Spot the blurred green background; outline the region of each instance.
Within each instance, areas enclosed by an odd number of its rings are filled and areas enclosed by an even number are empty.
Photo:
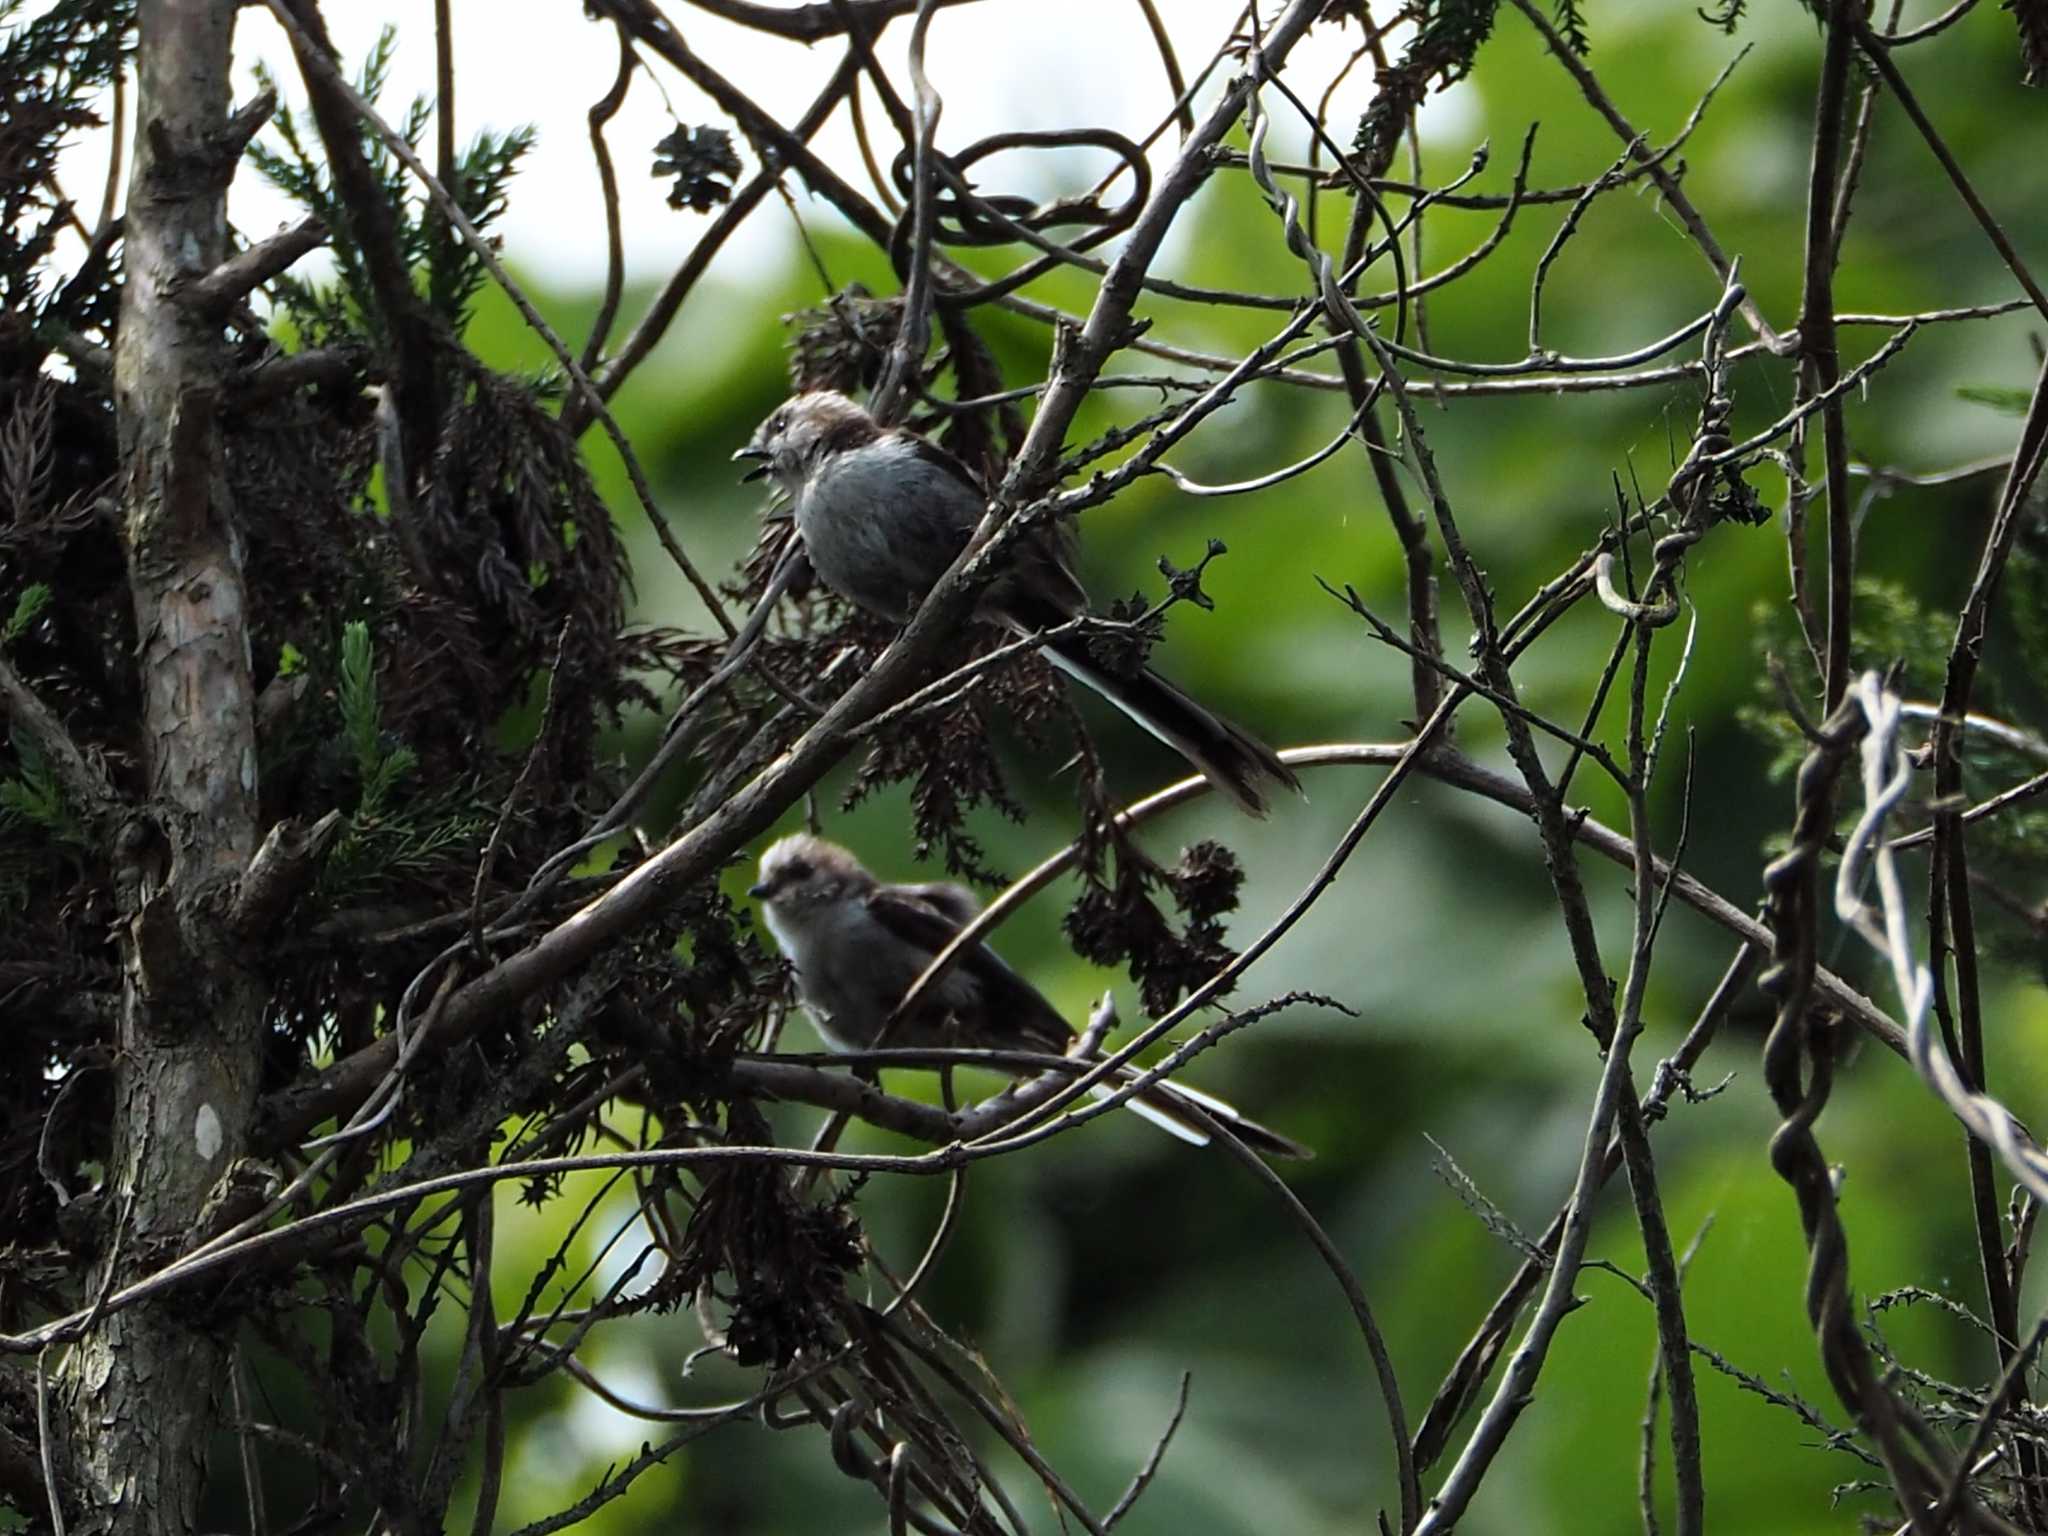
[[[1411,1425],[1517,1259],[1432,1172],[1431,1137],[1527,1232],[1542,1230],[1571,1179],[1599,1064],[1532,828],[1520,818],[1434,785],[1416,785],[1364,842],[1333,891],[1236,992],[1239,1005],[1298,988],[1339,997],[1356,1017],[1300,1006],[1233,1037],[1190,1075],[1319,1150],[1283,1174],[1355,1266],[1395,1355]],[[1157,1481],[1122,1528],[1133,1533],[1358,1532],[1396,1503],[1387,1430],[1363,1347],[1336,1286],[1269,1197],[1226,1158],[1192,1152],[1138,1124],[1103,1122],[973,1173],[965,1224],[924,1299],[1007,1383],[1046,1454],[1098,1511],[1112,1503],[1170,1418],[1181,1372],[1192,1373],[1191,1406]],[[1277,745],[1402,739],[1409,668],[1316,586],[1349,583],[1388,618],[1403,611],[1397,551],[1362,453],[1350,449],[1308,476],[1251,497],[1200,501],[1154,476],[1082,521],[1086,574],[1099,599],[1161,588],[1157,558],[1190,565],[1212,535],[1230,546],[1206,580],[1217,611],[1177,610],[1160,664]],[[1682,154],[1686,185],[1775,326],[1795,325],[1818,32],[1797,6],[1762,6],[1731,41],[1682,5],[1589,7],[1595,69],[1636,126],[1663,143],[1738,49],[1751,49]],[[1655,1138],[1675,1241],[1701,1241],[1685,1293],[1695,1338],[1838,1421],[1801,1308],[1804,1255],[1793,1201],[1763,1155],[1772,1117],[1756,1065],[1765,1005],[1750,991],[1697,1076],[1728,1091],[1672,1115]],[[1506,612],[1588,546],[1613,514],[1615,475],[1655,496],[1691,436],[1700,394],[1691,386],[1453,402],[1422,417],[1464,531]],[[708,281],[615,404],[681,537],[704,568],[726,574],[752,540],[759,503],[727,459],[784,391],[781,315],[825,296],[792,228],[787,237],[782,265]],[[1686,740],[1695,751],[1688,867],[1740,906],[1752,906],[1770,839],[1789,823],[1790,791],[1733,711],[1760,698],[1759,612],[1785,600],[1782,529],[1721,526],[1690,556],[1686,582],[1699,633],[1657,802],[1661,848],[1677,837]],[[1649,1306],[1619,1278],[1596,1270],[1465,1529],[1537,1535],[1638,1529],[1636,1473],[1654,1334]],[[1896,1059],[1865,1049],[1844,1073],[1819,1135],[1841,1169],[1858,1296],[1922,1284],[1982,1312],[1959,1131]],[[1838,309],[1897,313],[2003,299],[2015,291],[1894,104],[1882,103],[1842,264]],[[682,1450],[588,1526],[744,1533],[883,1528],[873,1492],[835,1472],[820,1432],[733,1425]],[[1580,357],[1627,350],[1710,307],[1719,284],[1647,181],[1600,199],[1548,279],[1544,344]],[[1926,328],[1849,409],[1857,461],[1926,472],[1998,452],[2015,426],[1957,390],[2031,382],[2037,318]],[[2039,96],[2022,89],[2011,19],[1987,5],[1900,62],[2024,252],[2045,258]],[[1872,1474],[1789,1415],[1704,1367],[1700,1376],[1709,1518],[1718,1531],[1839,1530],[1882,1502],[1830,1490]],[[1538,122],[1532,184],[1583,182],[1620,149],[1518,15],[1506,10],[1461,94],[1470,127],[1429,147],[1428,180],[1453,176],[1485,138],[1493,159],[1475,189],[1505,191],[1527,125]],[[1144,839],[1163,858],[1201,836],[1238,848],[1251,876],[1232,934],[1248,939],[1294,896],[1378,780],[1366,769],[1331,769],[1261,826],[1206,802],[1152,824]],[[500,1530],[563,1507],[664,1429],[623,1419],[560,1378],[515,1400]],[[1863,526],[1863,567],[1948,610],[1974,566],[1994,478],[1880,499]],[[1428,304],[1429,342],[1440,355],[1507,362],[1525,352],[1530,275],[1564,210],[1526,209],[1500,252]],[[1204,482],[1244,479],[1307,454],[1344,424],[1343,397],[1264,385],[1172,458]],[[1176,276],[1292,294],[1305,283],[1247,178],[1220,173],[1187,212]],[[745,1392],[750,1378],[712,1363],[682,1373],[696,1333],[684,1315],[611,1325],[585,1351],[599,1376],[648,1401],[706,1404]],[[1666,925],[1636,1076],[1673,1048],[1733,951],[1729,939],[1682,909]],[[1998,975],[1987,1009],[1994,1086],[2024,1118],[2043,1101],[2048,1017],[2034,964]],[[1078,1020],[1106,986],[1137,1019],[1132,987],[1077,960],[1059,938],[1060,886],[1000,931],[1001,952]],[[1530,705],[1576,723],[1616,623],[1586,604],[1518,668]],[[1074,835],[1070,784],[1056,761],[1016,761],[1029,819],[975,827],[998,866],[1018,874]],[[1947,1379],[1984,1380],[1991,1348],[1961,1321],[1925,1305],[1886,1313],[1885,1333],[1909,1364]],[[696,606],[652,543],[600,432],[586,441],[634,546],[641,618],[688,625]],[[897,1266],[911,1264],[938,1216],[939,1185],[877,1180],[860,1196],[861,1217]],[[888,878],[915,878],[900,796],[842,815],[830,784],[819,797],[827,829]],[[533,1214],[505,1187],[498,1240],[501,1306],[514,1305],[578,1199]],[[1274,320],[1148,300],[1160,337],[1218,352],[1245,350]],[[1174,759],[1114,718],[1097,717],[1114,784],[1132,797],[1180,775]],[[1761,358],[1735,373],[1737,436],[1776,418],[1792,397],[1790,365]],[[495,365],[540,368],[548,359],[501,300],[488,301],[470,340]],[[1042,374],[1047,333],[1020,318],[988,314],[982,326],[1013,383]],[[1630,892],[1621,871],[1587,861],[1609,970],[1624,966]],[[1590,1254],[1640,1274],[1641,1246],[1619,1181],[1604,1201]],[[883,260],[820,223],[812,232],[834,281],[893,287]],[[1427,227],[1430,271],[1480,242],[1495,215],[1438,210]],[[1090,402],[1073,441],[1150,407],[1154,396],[1122,391]],[[564,335],[583,336],[596,295],[536,289]],[[1476,705],[1459,717],[1465,749],[1500,764],[1498,720]],[[1062,274],[1031,291],[1084,310],[1090,281]],[[1574,795],[1619,826],[1619,802],[1589,770]],[[1830,958],[1886,1000],[1857,945],[1830,943]],[[1054,1517],[1011,1462],[1011,1488],[1036,1525]],[[1447,647],[1460,658],[1467,626],[1446,579]],[[629,756],[651,751],[658,725],[644,720],[615,744]],[[1868,356],[1888,331],[1846,330],[1846,360]],[[573,1251],[592,1259],[612,1224],[595,1221]],[[1324,238],[1341,229],[1349,203],[1325,196]],[[1782,511],[1783,480],[1760,472],[1753,483]],[[1669,673],[1678,635],[1665,632],[1656,687]]]

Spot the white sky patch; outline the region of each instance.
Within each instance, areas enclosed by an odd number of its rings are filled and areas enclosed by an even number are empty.
[[[656,1425],[616,1408],[589,1392],[575,1394],[561,1423],[585,1462],[616,1456],[620,1447],[655,1433]],[[613,1349],[596,1353],[594,1359],[586,1362],[605,1386],[626,1400],[659,1410],[676,1406],[668,1382],[644,1362],[649,1357],[628,1358],[623,1351]]]

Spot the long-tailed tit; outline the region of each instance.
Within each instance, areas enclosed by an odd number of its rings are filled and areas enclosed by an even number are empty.
[[[884,885],[845,848],[808,834],[790,834],[762,854],[758,882],[749,893],[760,902],[767,926],[794,969],[800,1001],[829,1049],[848,1052],[872,1046],[916,978],[979,909],[971,892],[950,883]],[[914,1010],[889,1030],[885,1045],[1030,1049],[1065,1055],[1074,1038],[1065,1017],[984,943],[969,946]],[[1311,1154],[1297,1142],[1242,1116],[1233,1106],[1176,1082],[1164,1081],[1128,1102],[1130,1109],[1184,1140],[1205,1145],[1209,1136],[1176,1107],[1190,1105],[1223,1122],[1255,1151],[1297,1159]]]
[[[905,621],[962,550],[985,512],[988,498],[969,470],[944,450],[905,429],[883,427],[861,406],[837,392],[819,391],[795,396],[770,415],[735,457],[760,461],[748,479],[769,476],[792,500],[795,523],[811,565],[826,584],[854,604],[896,622]],[[1055,666],[1100,694],[1177,752],[1250,814],[1264,815],[1266,782],[1300,789],[1295,775],[1266,744],[1211,711],[1153,669],[1119,672],[1096,661],[1079,635],[1047,641],[1044,654]],[[981,595],[981,615],[1021,635],[1037,634],[1089,613],[1088,598],[1073,570],[1063,529],[1036,530],[1013,546],[1010,567]]]

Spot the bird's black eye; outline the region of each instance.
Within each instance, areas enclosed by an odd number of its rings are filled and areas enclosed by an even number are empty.
[[[799,859],[785,864],[783,872],[786,879],[794,881],[801,881],[809,878],[812,872],[810,864],[806,861]]]

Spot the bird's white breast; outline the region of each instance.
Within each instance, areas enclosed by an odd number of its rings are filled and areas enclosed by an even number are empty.
[[[862,1050],[875,1039],[886,1019],[932,957],[927,949],[905,942],[881,924],[858,898],[787,911],[770,904],[762,910],[771,932],[796,971],[800,1000],[829,1050]],[[956,968],[940,983],[936,1000],[940,1007],[969,1013],[979,1007],[979,986],[970,975]],[[915,1044],[907,1035],[892,1034],[893,1044]]]

